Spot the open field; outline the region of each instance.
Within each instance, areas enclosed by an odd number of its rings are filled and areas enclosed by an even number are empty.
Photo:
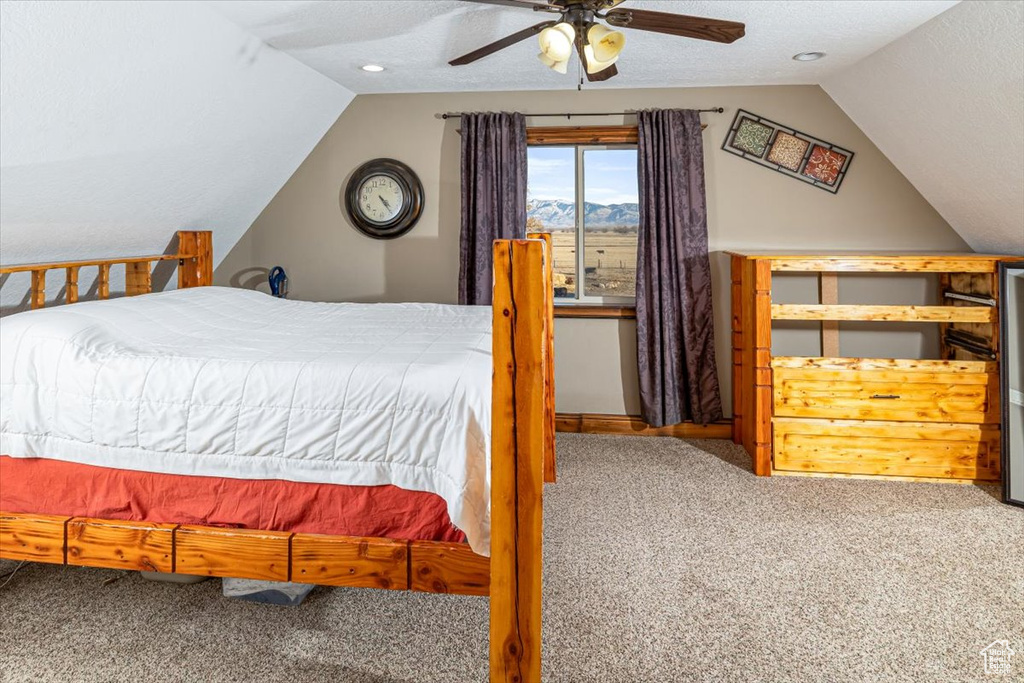
[[[585,234],[585,294],[589,296],[635,296],[637,234],[633,232],[624,234],[612,231],[603,232],[590,230]],[[575,276],[576,251],[574,231],[552,231],[556,287],[564,286],[571,297],[577,286]]]

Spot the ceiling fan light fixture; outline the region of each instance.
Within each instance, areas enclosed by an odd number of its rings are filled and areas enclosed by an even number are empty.
[[[627,0],[463,0],[467,2],[517,7],[532,12],[540,11],[548,13],[549,19],[524,28],[449,61],[450,66],[461,66],[473,63],[530,38],[538,38],[540,49],[538,57],[545,65],[559,73],[567,73],[568,63],[575,51],[587,73],[587,79],[593,82],[605,81],[619,74],[615,64],[625,45],[625,36],[619,29],[639,30],[725,44],[733,43],[745,36],[745,25],[740,22],[641,9],[624,9],[619,6]]]
[[[588,59],[592,58],[599,62],[609,65],[615,61],[621,52],[625,45],[626,38],[623,32],[610,29],[600,24],[595,23],[587,30],[587,37],[593,56],[588,53]]]
[[[593,47],[589,44],[584,46],[584,51],[586,58],[586,72],[589,74],[595,74],[608,68],[618,60],[618,54],[607,61],[601,61],[596,58]]]
[[[564,60],[555,60],[546,55],[546,54],[542,52],[538,54],[538,59],[547,66],[553,70],[561,74],[567,74],[568,59]]]
[[[574,42],[576,37],[575,30],[571,24],[565,22],[561,22],[553,26],[543,29],[538,36],[541,53],[554,63],[567,62],[571,55]]]

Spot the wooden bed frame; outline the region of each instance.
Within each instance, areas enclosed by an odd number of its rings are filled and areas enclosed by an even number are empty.
[[[540,682],[541,642],[542,500],[544,480],[554,481],[553,306],[550,235],[532,235],[527,240],[497,240],[494,244],[491,524],[491,558],[475,555],[467,544],[323,535],[0,512],[0,558],[93,567],[284,581],[335,586],[365,587],[490,596],[490,681]],[[82,267],[99,267],[98,298],[109,298],[110,267],[125,264],[127,296],[151,292],[150,263],[177,259],[179,288],[212,285],[211,232],[181,231],[177,254],[1,267],[0,273],[31,272],[31,308],[44,307],[46,271],[65,269],[65,302],[78,301],[78,274]]]

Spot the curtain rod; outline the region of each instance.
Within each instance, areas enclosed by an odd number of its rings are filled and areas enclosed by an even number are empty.
[[[552,113],[524,114],[527,118],[542,117],[563,117],[570,119],[573,117],[592,117],[607,116],[634,115],[638,113],[637,111],[628,111],[614,112],[586,113]],[[450,113],[443,113],[439,115],[441,119],[460,118],[465,114],[461,112],[452,112]],[[716,108],[699,109],[698,112],[719,113],[726,111],[721,106]]]

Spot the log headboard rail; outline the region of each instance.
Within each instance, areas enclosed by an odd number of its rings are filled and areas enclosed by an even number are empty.
[[[212,285],[212,233],[208,231],[178,231],[178,244],[177,253],[142,256],[0,266],[0,274],[31,272],[30,304],[32,309],[43,308],[46,303],[46,271],[61,269],[65,270],[65,302],[70,304],[79,301],[78,277],[81,267],[98,267],[97,298],[106,300],[110,295],[110,272],[112,266],[124,264],[125,268],[125,294],[131,296],[152,292],[151,264],[155,262],[178,261],[178,288]]]

